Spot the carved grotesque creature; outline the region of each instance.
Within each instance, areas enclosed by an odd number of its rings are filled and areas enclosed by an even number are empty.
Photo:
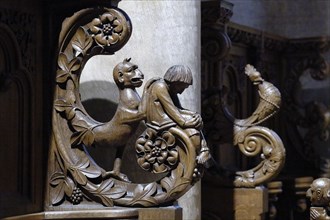
[[[125,59],[124,61],[116,65],[113,71],[113,77],[119,89],[119,103],[115,114],[111,121],[95,126],[93,132],[95,135],[95,145],[100,146],[108,147],[112,146],[117,148],[116,157],[114,164],[113,170],[107,173],[107,175],[124,181],[129,181],[125,174],[120,173],[121,161],[125,145],[130,137],[135,131],[140,121],[144,119],[145,115],[142,104],[140,106],[140,97],[134,88],[142,86],[144,76],[138,68],[138,66],[130,62],[130,59]]]

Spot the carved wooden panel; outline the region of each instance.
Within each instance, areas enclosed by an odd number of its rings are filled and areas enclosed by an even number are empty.
[[[43,160],[42,155],[42,137],[41,133],[42,117],[40,114],[42,107],[40,98],[42,94],[36,94],[36,88],[42,88],[42,84],[38,82],[37,77],[30,72],[36,72],[36,64],[35,25],[35,21],[33,15],[12,10],[0,9],[0,30],[1,34],[0,39],[0,125],[0,137],[1,141],[0,156],[0,165],[3,169],[0,173],[0,217],[3,217],[41,211],[42,207],[42,164]]]

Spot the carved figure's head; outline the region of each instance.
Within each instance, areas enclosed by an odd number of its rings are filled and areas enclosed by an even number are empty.
[[[137,65],[130,62],[130,58],[126,58],[123,62],[118,63],[115,67],[113,71],[113,77],[115,82],[120,89],[129,88],[134,88],[139,87],[142,85],[144,77],[143,73],[139,70]]]
[[[174,65],[168,69],[164,76],[164,79],[171,87],[172,92],[181,94],[188,86],[193,84],[193,80],[192,73],[189,67],[182,65]]]
[[[326,178],[319,178],[315,180],[314,180],[312,184],[311,183],[311,188],[308,189],[306,195],[310,200],[313,206],[325,206],[329,205],[330,199],[330,179]]]

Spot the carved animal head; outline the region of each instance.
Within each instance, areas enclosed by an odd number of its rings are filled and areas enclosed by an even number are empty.
[[[307,192],[306,195],[310,199],[313,206],[325,206],[329,205],[330,199],[330,179],[326,178],[319,178],[315,180],[314,180]]]
[[[142,85],[144,77],[143,73],[139,70],[137,65],[130,62],[130,58],[127,58],[123,61],[116,65],[113,71],[113,76],[114,80],[119,88],[121,89],[128,88],[134,88],[139,87]]]

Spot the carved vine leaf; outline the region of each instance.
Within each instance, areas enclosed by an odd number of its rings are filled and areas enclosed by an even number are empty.
[[[84,129],[86,130],[76,132],[72,134],[71,139],[71,144],[72,146],[76,146],[82,144],[86,145],[87,146],[91,146],[93,144],[94,140],[94,135],[93,131],[89,129]]]
[[[93,43],[93,39],[87,34],[86,33],[82,27],[80,27],[77,31],[72,41],[72,46],[75,51],[76,51],[75,56],[78,57],[81,53],[84,57],[86,54],[86,53]]]
[[[73,133],[70,140],[72,146],[76,146],[82,144],[83,144],[87,146],[91,146],[94,142],[95,139],[95,135],[93,131],[92,130],[93,128],[88,126],[88,125],[86,122],[82,120],[75,121],[77,122],[72,123],[73,127],[77,131]]]
[[[92,178],[96,178],[100,176],[101,175],[101,171],[92,167],[89,167],[90,163],[90,162],[87,157],[86,159],[83,160],[79,162],[75,165],[69,167],[69,171],[70,170],[72,175],[77,182],[78,183],[83,186],[86,185],[88,180],[87,177]]]
[[[237,175],[235,179],[235,186],[240,187],[254,187],[255,185],[254,179],[255,175],[254,171],[250,170],[249,171],[241,172],[237,172],[236,175]]]
[[[170,196],[175,193],[178,192],[182,191],[191,181],[189,179],[185,178],[183,178],[184,171],[184,167],[182,163],[179,163],[176,170],[174,170],[171,172],[171,176],[163,178],[161,181],[161,186],[167,191],[168,195],[169,196]]]
[[[77,109],[73,107],[72,103],[65,101],[67,100],[61,99],[59,99],[54,102],[54,107],[56,111],[61,112],[65,112],[66,117],[68,120],[72,120],[75,116],[75,109]]]
[[[157,191],[157,184],[154,182],[149,184],[144,187],[143,186],[142,184],[138,184],[134,191],[134,195],[135,195],[133,199],[130,203],[131,205],[138,204],[145,206],[149,206],[156,205],[158,204],[155,198],[153,197],[152,197]]]
[[[112,179],[108,179],[108,180],[102,182],[100,186],[94,191],[92,191],[93,194],[101,199],[103,204],[106,206],[112,206],[114,205],[113,200],[116,199],[123,197],[126,194],[127,190],[123,185],[114,186],[114,182]]]
[[[52,204],[55,205],[62,201],[62,198],[63,200],[65,193],[67,196],[71,196],[73,191],[74,186],[74,182],[69,178],[64,175],[64,173],[60,172],[56,172],[51,176],[50,180],[50,184],[54,187],[51,188],[51,192],[52,196],[51,195]]]
[[[74,71],[78,70],[80,68],[80,64],[79,59],[75,58],[69,61],[67,57],[64,53],[60,53],[58,59],[58,65],[60,69],[57,70],[57,74],[56,81],[58,83],[65,83],[70,77],[72,80],[72,75]]]
[[[272,173],[277,171],[280,164],[279,165],[279,161],[283,160],[282,159],[282,154],[279,152],[276,153],[270,158],[264,162],[264,164],[262,168],[262,171],[265,175],[268,172]]]

